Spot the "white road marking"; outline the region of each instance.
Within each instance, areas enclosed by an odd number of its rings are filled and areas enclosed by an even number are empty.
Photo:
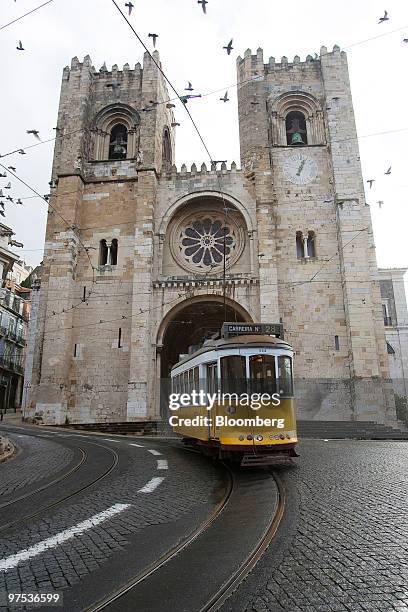
[[[131,446],[139,447],[140,448],[144,448],[144,446],[136,443],[130,443]]]
[[[159,456],[163,454],[158,451],[153,449],[148,449],[148,452],[152,454],[152,455]]]
[[[161,483],[164,479],[164,477],[154,477],[143,487],[139,490],[138,491],[138,492],[143,493],[150,493],[154,491]]]
[[[106,441],[117,442],[121,442],[121,440],[114,439],[110,439],[104,438],[102,439]]]
[[[20,552],[0,560],[0,571],[6,571],[15,567],[21,562],[36,556],[49,549],[61,544],[70,539],[101,523],[130,507],[130,504],[120,504],[118,503],[107,509],[74,526],[38,543],[31,547]]]
[[[168,464],[167,460],[163,460],[165,459],[161,460],[157,460],[157,469],[160,470],[167,470],[168,468]]]

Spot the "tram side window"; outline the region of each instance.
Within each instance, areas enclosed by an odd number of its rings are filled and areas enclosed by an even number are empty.
[[[199,392],[199,367],[195,367],[193,370],[193,390]]]
[[[221,358],[221,375],[222,393],[235,393],[239,394],[247,392],[246,385],[246,370],[245,357],[237,355],[232,355]]]
[[[265,393],[272,394],[277,392],[276,378],[275,359],[274,355],[254,355],[249,358],[251,390],[252,393]]]
[[[282,396],[290,397],[293,396],[293,386],[292,369],[291,358],[287,356],[278,356],[278,366],[279,384],[280,386],[279,391]]]

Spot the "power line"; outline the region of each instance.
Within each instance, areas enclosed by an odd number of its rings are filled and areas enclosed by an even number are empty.
[[[47,0],[47,1],[28,12],[13,20],[8,23],[7,23],[2,26],[0,26],[0,30],[2,30],[11,25],[17,22],[27,16],[35,12],[41,8],[49,4],[55,0]]]

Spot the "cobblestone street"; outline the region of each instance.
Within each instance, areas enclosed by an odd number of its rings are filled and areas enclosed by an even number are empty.
[[[305,440],[300,444],[300,457],[295,468],[278,470],[287,488],[288,496],[286,513],[276,538],[252,573],[223,607],[223,612],[278,612],[284,610],[290,612],[355,612],[364,610],[375,612],[408,612],[408,442],[337,441]]]

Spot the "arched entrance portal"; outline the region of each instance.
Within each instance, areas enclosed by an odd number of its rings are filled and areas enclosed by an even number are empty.
[[[162,417],[166,417],[168,411],[167,398],[170,391],[169,380],[171,368],[179,361],[180,355],[192,352],[215,333],[220,331],[224,321],[251,322],[252,318],[242,306],[227,297],[225,308],[222,296],[198,296],[179,304],[170,311],[163,321],[159,329],[157,345],[160,352],[160,375],[161,379],[160,412]]]

